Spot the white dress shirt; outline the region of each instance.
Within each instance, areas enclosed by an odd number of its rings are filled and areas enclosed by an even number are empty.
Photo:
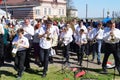
[[[34,29],[32,25],[31,27],[30,23],[27,27],[27,25],[23,25],[24,32],[24,36],[27,38],[29,39],[27,40],[32,40],[33,38],[32,37],[34,34]]]
[[[110,34],[111,31],[110,28],[108,30],[107,28],[104,32],[103,40],[107,43],[113,44],[118,43],[119,43],[120,37],[120,30],[116,28],[113,29],[114,39],[114,41],[111,40],[112,38]]]
[[[13,44],[17,42],[19,46],[18,48],[18,52],[19,51],[25,50],[26,48],[22,46],[28,46],[29,48],[29,42],[27,38],[23,36],[20,38],[17,36],[13,39],[12,44],[15,45]]]
[[[74,24],[74,29],[76,30],[79,25],[78,24]]]
[[[4,34],[4,28],[2,24],[0,24],[0,34]]]
[[[92,39],[94,39],[96,37],[97,40],[99,40],[99,39],[103,39],[103,33],[104,33],[104,30],[101,29],[98,29],[98,28],[94,28],[91,33]],[[96,35],[97,35],[97,36]]]
[[[48,49],[52,47],[52,41],[53,33],[53,29],[51,28],[50,27],[49,32],[52,33],[48,36],[52,39],[48,40],[46,39],[47,35],[44,35],[44,36],[40,38],[40,44],[39,42],[40,47],[44,49]],[[45,27],[41,27],[39,30],[39,35],[41,35],[45,34],[46,30],[46,28]]]
[[[81,34],[80,34],[76,36],[76,41],[75,39],[76,44],[80,46],[81,45],[87,43],[87,37],[85,33]]]
[[[72,39],[73,32],[71,28],[70,29],[69,27],[67,32],[62,32],[60,36],[60,39],[63,39],[63,43],[66,45],[68,45],[71,41],[72,43],[73,37]]]
[[[88,31],[86,27],[86,26],[83,25],[83,26],[80,27],[80,26],[77,27],[75,31],[76,32],[76,36],[77,34],[78,36],[80,29],[83,29],[86,34]]]

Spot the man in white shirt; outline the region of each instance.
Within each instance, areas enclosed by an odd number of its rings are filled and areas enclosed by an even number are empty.
[[[76,37],[76,41],[75,41],[77,45],[76,49],[77,47],[77,52],[78,62],[79,66],[82,66],[82,62],[85,50],[85,47],[87,43],[87,38],[86,34],[85,34],[83,29],[81,29],[79,33]]]
[[[65,59],[65,64],[68,64],[69,66],[69,55],[70,43],[72,42],[73,38],[72,39],[73,32],[71,28],[70,29],[70,24],[67,23],[67,26],[63,28],[63,30],[61,34],[60,35],[60,40],[63,44],[63,56],[64,56],[66,60]]]
[[[4,42],[3,41],[4,29],[2,24],[0,24],[0,65],[1,67],[4,63]]]
[[[88,32],[86,26],[84,25],[82,19],[80,22],[79,20],[79,25],[76,27],[75,32],[76,34],[74,35],[78,35],[81,28],[82,29],[85,31],[83,32],[87,34]]]
[[[105,43],[105,51],[103,60],[102,67],[103,71],[100,73],[107,73],[107,72],[106,68],[107,69],[106,65],[109,57],[112,52],[113,55],[115,60],[115,64],[117,69],[119,73],[120,76],[120,56],[119,58],[120,55],[118,51],[119,47],[118,45],[120,40],[120,30],[116,28],[115,27],[115,23],[116,22],[112,21],[107,22],[109,23],[109,28],[104,31],[104,34],[103,39]]]
[[[39,31],[39,35],[40,41],[39,45],[40,47],[40,60],[44,68],[43,67],[43,72],[42,77],[46,77],[48,69],[48,64],[50,51],[52,46],[52,41],[53,33],[53,29],[51,28],[52,26],[52,21],[47,21],[46,26],[45,27],[41,27]]]
[[[102,29],[103,25],[102,27],[102,22],[98,22],[97,28],[94,28],[91,33],[92,37],[92,40],[91,40],[93,43],[93,51],[92,55],[93,53],[92,57],[92,61],[94,61],[96,53],[97,53],[97,64],[100,65],[101,63],[101,58],[100,60],[101,56],[101,49],[102,45],[103,35],[104,30]]]
[[[23,27],[24,31],[24,35],[29,41],[30,46],[27,50],[25,61],[25,65],[26,69],[29,69],[30,67],[30,55],[31,51],[32,43],[34,32],[34,28],[35,27],[31,26],[30,21],[27,17],[24,21]]]

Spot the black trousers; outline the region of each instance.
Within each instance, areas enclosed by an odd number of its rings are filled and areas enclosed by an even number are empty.
[[[104,46],[105,50],[102,66],[103,70],[106,70],[106,66],[108,59],[111,53],[112,54],[113,54],[115,60],[115,64],[118,71],[119,73],[120,71],[120,58],[119,57],[120,55],[118,51],[119,47],[118,46],[119,44],[118,43],[114,44],[105,43],[105,48]]]
[[[77,45],[77,53],[78,61],[80,64],[81,66],[82,63],[85,50],[85,46],[87,45],[84,44],[80,46]]]
[[[3,39],[3,35],[0,34],[0,67],[4,62],[4,44]]]
[[[24,65],[26,53],[26,50],[22,50],[24,51],[18,51],[15,57],[15,67],[18,72],[18,75],[21,76],[23,71],[24,71]]]
[[[63,46],[63,55],[66,59],[66,62],[69,62],[69,55],[70,43],[68,44]]]
[[[48,70],[48,64],[49,60],[50,48],[48,49],[44,49],[40,47],[40,60],[44,68],[43,69],[43,75],[44,73],[45,75]]]
[[[25,64],[24,64],[27,70],[27,68],[30,68],[30,55],[32,46],[32,42],[34,41],[30,40],[29,41],[29,47],[26,51]]]

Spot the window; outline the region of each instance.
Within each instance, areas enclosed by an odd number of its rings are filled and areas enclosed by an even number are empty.
[[[40,15],[40,10],[38,9],[36,9],[36,15]]]
[[[47,8],[44,8],[44,14],[47,15]]]
[[[50,16],[51,14],[51,8],[47,9],[50,10],[48,12]]]
[[[64,9],[62,9],[62,15],[64,15]]]
[[[59,15],[61,15],[61,9],[59,9]]]

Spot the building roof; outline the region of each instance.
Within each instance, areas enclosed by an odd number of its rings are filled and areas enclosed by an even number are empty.
[[[5,3],[9,6],[13,6],[26,5],[40,5],[40,3],[54,3],[53,0],[49,1],[45,0],[13,0],[15,1],[11,0],[6,0],[7,2]],[[64,2],[57,2],[57,4],[62,4],[66,5],[66,1]],[[4,1],[2,1],[2,3],[0,5],[4,5]]]
[[[74,11],[79,11],[76,9],[68,9]]]
[[[10,6],[14,6],[25,5],[35,5],[33,4],[37,5],[38,4],[39,5],[40,4],[40,0],[13,0],[15,1],[11,0],[7,0],[6,4]],[[2,2],[2,5],[4,5],[4,2]]]

